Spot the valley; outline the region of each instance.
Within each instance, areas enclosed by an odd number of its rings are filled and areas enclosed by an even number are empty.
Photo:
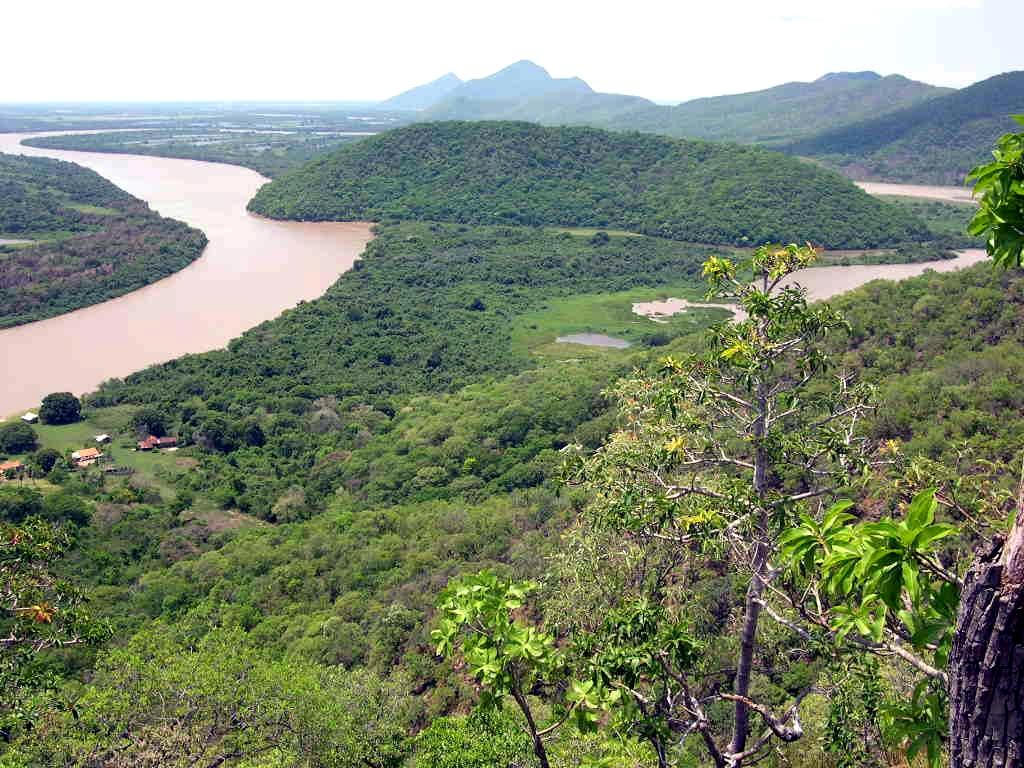
[[[316,298],[356,261],[371,236],[368,225],[356,223],[275,222],[245,213],[246,201],[265,181],[253,172],[236,167],[165,158],[46,149],[22,144],[34,134],[0,134],[0,152],[67,159],[98,171],[119,186],[146,200],[156,211],[179,218],[209,234],[210,243],[200,260],[173,276],[128,295],[52,319],[0,331],[0,351],[22,374],[0,385],[0,414],[29,406],[47,392],[62,389],[84,394],[105,381],[181,355],[219,348],[244,331],[300,301]],[[950,262],[918,263],[911,266],[823,267],[808,273],[815,298],[826,298],[877,278],[918,274],[929,268],[951,269],[976,259],[976,253]],[[904,186],[863,185],[870,193],[961,200],[966,193],[956,189]],[[74,358],[69,360],[59,349],[71,331],[79,338]],[[175,322],[168,334],[165,315],[153,307],[174,306]]]
[[[971,634],[963,616],[1024,606],[1024,526],[1017,486],[1024,429],[1022,134],[1007,138],[974,197],[956,175],[999,122],[990,88],[951,89],[865,70],[670,106],[603,92],[523,60],[492,75],[464,81],[452,73],[381,102],[1,105],[0,176],[0,267],[16,268],[15,301],[35,299],[65,272],[88,272],[92,251],[19,260],[19,254],[108,231],[120,259],[173,250],[156,236],[119,236],[106,222],[124,211],[202,238],[203,250],[117,295],[98,290],[78,303],[37,302],[55,315],[0,330],[0,654],[0,768],[659,768],[967,768],[958,751],[992,723],[957,713],[974,692],[1013,714],[1024,687],[978,684],[994,668],[1013,681],[1024,636],[1013,621]],[[947,153],[946,118],[981,111],[957,152]],[[1010,661],[979,665],[965,649],[991,640]],[[1003,566],[1013,577],[990,602],[974,598]],[[917,158],[905,153],[924,125],[937,140]],[[1012,727],[995,741],[1018,747]]]

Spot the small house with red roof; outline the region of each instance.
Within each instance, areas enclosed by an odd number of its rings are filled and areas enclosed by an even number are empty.
[[[150,435],[137,443],[138,450],[143,451],[150,451],[158,447],[158,438],[152,435]]]

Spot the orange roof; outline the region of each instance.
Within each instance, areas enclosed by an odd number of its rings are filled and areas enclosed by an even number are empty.
[[[23,465],[21,461],[15,460],[0,463],[0,474],[10,470],[20,469]]]
[[[90,459],[97,458],[103,454],[99,449],[92,447],[73,452],[73,457],[77,460]]]

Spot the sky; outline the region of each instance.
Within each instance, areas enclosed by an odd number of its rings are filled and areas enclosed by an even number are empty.
[[[1024,0],[689,0],[633,1],[492,0],[333,0],[46,0],[11,0],[4,4],[0,102],[33,101],[294,100],[379,100],[452,71],[464,79],[485,76],[519,59],[531,59],[557,77],[580,76],[597,90],[637,95],[664,102],[759,89],[794,80],[812,80],[829,71],[874,70],[884,75],[896,73],[933,84],[960,87],[998,73],[1024,67],[1019,31],[1024,28]]]

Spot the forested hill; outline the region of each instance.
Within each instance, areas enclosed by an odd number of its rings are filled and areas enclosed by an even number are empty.
[[[775,145],[924,102],[948,92],[948,90],[895,75],[883,77],[873,72],[839,72],[828,74],[812,82],[793,82],[758,91],[691,100],[673,107],[658,107],[633,114],[612,122],[611,127],[650,131],[676,136],[748,142]]]
[[[790,145],[785,150],[794,154],[819,157],[854,178],[944,184],[962,184],[966,174],[971,168],[987,159],[990,147],[999,136],[1014,129],[1010,115],[1024,112],[1024,70],[998,75],[965,88],[886,115],[851,124]]]
[[[868,196],[838,174],[759,148],[672,139],[655,135],[614,133],[590,128],[549,128],[518,122],[447,122],[415,125],[381,134],[325,156],[263,187],[248,205],[251,211],[274,218],[308,220],[436,220],[462,223],[610,227],[686,241],[736,244],[809,240],[831,247],[866,248],[929,238],[925,227],[915,216]]]
[[[161,216],[96,173],[70,162],[0,154],[0,327],[11,326],[61,314],[133,291],[183,268],[200,256],[207,242],[203,233],[181,222]],[[4,244],[4,238],[17,242]]]

